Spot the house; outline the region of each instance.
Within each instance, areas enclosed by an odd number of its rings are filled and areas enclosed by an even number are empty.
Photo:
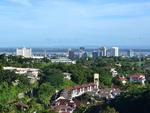
[[[76,107],[76,103],[74,101],[61,98],[59,99],[58,99],[52,103],[52,107],[51,105],[52,109],[53,109],[59,113],[73,113],[73,111],[74,111]]]
[[[99,89],[99,92],[98,93],[100,98],[103,98],[109,100],[109,99],[113,99],[122,92],[121,91],[119,88],[106,88],[104,89]]]
[[[61,96],[67,99],[71,99],[82,95],[83,94],[87,92],[97,91],[97,85],[93,83],[88,83],[90,84],[85,84],[78,86],[69,87],[65,89],[61,92]]]
[[[120,76],[117,78],[119,82],[120,81],[124,86],[127,82],[127,77],[126,79],[123,75],[122,77]]]
[[[80,102],[71,101],[74,99],[79,96],[83,95],[85,93],[91,92],[91,93],[95,92],[94,93],[98,92],[99,87],[97,86],[100,85],[96,83],[99,83],[99,79],[96,78],[96,82],[95,80],[94,83],[85,84],[76,86],[68,87],[59,91],[60,92],[56,92],[55,96],[54,94],[51,100],[52,105],[51,103],[53,109],[58,112],[61,113],[73,113],[73,112],[78,104]],[[96,74],[97,76],[95,77],[99,77],[98,74]]]
[[[31,80],[30,81],[31,84],[36,82],[36,81],[40,79],[38,76],[39,74],[39,69],[33,68],[25,68],[11,67],[3,67],[4,70],[8,70],[13,71],[14,70],[16,74],[23,75],[27,75],[27,78]]]
[[[118,74],[118,72],[114,69],[116,68],[113,68],[109,71],[112,73],[112,77],[116,77]]]
[[[61,90],[54,95],[54,99],[57,100],[59,100],[61,98],[62,99],[66,99],[71,100],[75,98],[76,97],[80,96],[85,93],[90,92],[97,92],[98,91],[97,86],[97,85],[93,83],[88,83],[90,84],[85,84],[76,86],[68,87],[64,89]]]
[[[145,75],[141,74],[133,74],[135,75],[130,75],[129,78],[130,78],[130,82],[134,82],[143,84],[144,85],[146,80]]]
[[[61,58],[51,59],[51,62],[54,63],[58,63],[71,64],[76,64],[76,61],[68,59],[69,58],[62,57]]]
[[[72,80],[71,79],[71,74],[69,73],[64,72],[63,75],[64,75],[64,79]]]

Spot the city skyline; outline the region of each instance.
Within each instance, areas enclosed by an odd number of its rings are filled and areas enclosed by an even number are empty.
[[[149,30],[150,28],[150,0],[125,0],[127,1],[119,0],[121,1],[113,0],[77,0],[1,0],[0,3],[0,40],[0,47],[62,47],[69,47],[92,46],[115,46],[138,47],[149,48],[150,34]]]

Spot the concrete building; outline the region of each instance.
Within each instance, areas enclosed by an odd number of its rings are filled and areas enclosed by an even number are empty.
[[[112,56],[117,57],[119,56],[119,47],[112,47]]]
[[[51,62],[54,63],[59,63],[72,64],[76,64],[76,62],[77,61],[73,60],[63,57],[55,59],[51,59]]]
[[[127,53],[128,57],[134,57],[134,51],[130,49],[130,51],[129,49]]]
[[[71,75],[73,74],[65,72],[62,74],[64,75],[64,79],[72,80],[71,79]]]
[[[35,82],[41,78],[38,76],[40,71],[39,69],[33,68],[25,68],[11,67],[3,67],[4,70],[8,70],[13,71],[14,70],[16,74],[22,75],[26,75],[28,79],[29,79],[31,84],[35,83]]]
[[[100,50],[100,56],[107,56],[107,48],[105,47],[101,47]]]
[[[86,84],[70,87],[66,88],[60,92],[58,93],[60,93],[60,97],[64,97],[63,98],[71,100],[76,97],[80,96],[85,93],[90,92],[95,92],[93,91],[97,92],[98,88],[97,90],[97,85],[93,83],[88,83],[90,84]]]
[[[98,56],[98,52],[99,51],[95,50],[92,52],[92,56],[94,60],[98,58],[99,54]]]
[[[68,54],[68,58],[72,60],[76,59],[75,58],[75,52],[71,49],[69,49]]]
[[[97,74],[94,74],[94,83],[97,87],[98,90],[99,88],[99,74],[95,73]]]
[[[30,48],[17,48],[16,51],[16,55],[18,56],[22,56],[26,58],[31,58],[32,56],[32,49]]]
[[[59,113],[73,113],[73,111],[74,111],[76,107],[76,103],[74,101],[70,100],[69,100],[62,98],[63,99],[59,99],[53,102],[51,108],[52,106],[52,110],[53,109]]]
[[[87,58],[87,52],[86,52],[84,47],[80,47],[79,56],[80,59],[86,60]]]
[[[111,68],[110,72],[112,73],[112,77],[116,77],[118,74],[118,73],[115,68]]]
[[[133,74],[135,75],[130,75],[129,79],[130,77],[130,82],[137,83],[142,83],[140,84],[144,85],[146,80],[145,75],[141,74]]]

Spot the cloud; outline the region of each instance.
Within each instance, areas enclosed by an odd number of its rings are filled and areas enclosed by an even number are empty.
[[[32,6],[31,0],[7,0],[7,1],[12,3],[21,5],[26,6]]]

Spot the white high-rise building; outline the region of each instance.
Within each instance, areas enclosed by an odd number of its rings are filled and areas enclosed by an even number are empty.
[[[128,57],[134,57],[134,51],[130,49],[130,51],[129,49],[127,53]]]
[[[101,49],[100,47],[100,56],[107,56],[107,48],[106,47],[102,47]]]
[[[16,51],[16,55],[18,56],[22,56],[26,58],[31,58],[32,56],[32,49],[30,48],[17,48]]]
[[[112,56],[117,57],[119,56],[119,47],[112,47]]]

